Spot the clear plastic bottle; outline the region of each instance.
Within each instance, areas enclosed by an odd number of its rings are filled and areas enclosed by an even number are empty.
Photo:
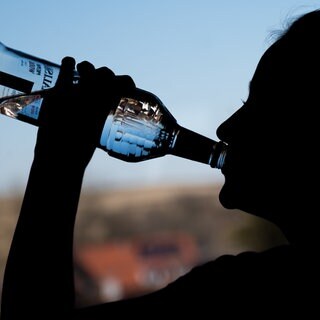
[[[226,154],[226,144],[218,142],[180,126],[159,98],[150,92],[137,88],[133,94],[122,98],[118,106],[110,112],[105,122],[98,147],[114,157],[129,162],[137,162],[170,154],[187,159],[207,164],[214,168],[222,168]],[[53,87],[59,74],[60,66],[50,62],[7,47],[0,42],[0,113],[8,116],[34,125],[38,125],[38,118],[41,105],[46,93],[46,89]]]

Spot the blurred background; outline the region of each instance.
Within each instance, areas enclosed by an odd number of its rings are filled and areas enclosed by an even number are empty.
[[[8,46],[57,63],[66,55],[75,57],[77,61],[88,60],[97,67],[106,65],[117,74],[130,74],[138,87],[156,93],[181,125],[216,140],[215,131],[219,124],[239,108],[247,97],[249,81],[261,56],[271,43],[274,36],[296,16],[319,7],[319,1],[278,0],[258,1],[164,0],[160,1],[98,0],[85,1],[77,0],[48,2],[37,0],[21,1],[1,0],[0,41]],[[217,195],[224,178],[219,171],[202,164],[170,156],[134,164],[114,159],[98,149],[85,176],[75,235],[75,273],[79,305],[118,299],[154,290],[163,286],[196,265],[225,253],[234,253],[246,250],[259,250],[285,241],[280,232],[272,225],[239,211],[227,211],[220,206]],[[37,128],[1,115],[0,127],[0,285],[2,280],[4,266],[32,159]]]

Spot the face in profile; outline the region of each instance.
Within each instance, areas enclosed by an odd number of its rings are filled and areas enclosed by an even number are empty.
[[[225,177],[225,182],[220,193],[220,200],[223,206],[230,209],[239,209],[275,222],[283,220],[284,208],[288,203],[290,195],[292,204],[292,197],[299,179],[299,169],[301,165],[301,149],[306,140],[303,134],[308,128],[301,106],[312,104],[310,90],[309,79],[306,75],[309,69],[304,66],[306,60],[291,53],[285,41],[277,41],[263,55],[250,82],[248,99],[238,110],[217,129],[217,137],[228,144],[228,151],[224,167],[222,171]]]

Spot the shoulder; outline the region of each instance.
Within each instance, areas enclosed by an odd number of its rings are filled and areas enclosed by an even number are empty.
[[[214,297],[219,300],[225,298],[237,297],[240,301],[246,291],[246,298],[255,299],[255,295],[259,294],[260,296],[269,294],[269,290],[289,293],[296,289],[297,285],[303,283],[307,272],[303,272],[302,263],[290,246],[284,246],[267,250],[263,252],[246,252],[235,255],[224,255],[212,261],[203,264],[194,268],[188,273],[169,285],[168,289],[174,291],[199,293],[206,292],[211,292],[210,297]],[[202,299],[199,294],[195,294],[193,299]],[[277,292],[273,294],[276,296]]]
[[[163,306],[163,311],[168,311],[167,306],[171,311],[176,309],[181,313],[186,313],[190,311],[200,311],[204,314],[222,312],[227,315],[232,313],[247,315],[258,309],[263,313],[268,312],[272,314],[283,311],[288,315],[289,311],[295,314],[296,309],[301,307],[305,310],[312,310],[312,291],[308,287],[311,282],[305,282],[306,275],[299,266],[299,255],[290,247],[284,246],[261,252],[246,252],[236,255],[225,255],[196,267],[186,274],[162,289],[146,295],[124,301],[109,303],[105,306],[107,310],[125,310],[134,309],[138,306],[148,306],[152,305]],[[100,307],[87,310],[91,320],[94,313],[101,314],[101,310],[105,307]],[[305,283],[305,289],[301,288],[300,283]]]
[[[249,251],[240,253],[236,255],[222,255],[216,259],[203,264],[192,269],[189,275],[211,275],[216,274],[220,275],[226,273],[231,273],[235,275],[242,273],[248,273],[257,271],[261,271],[264,269],[268,269],[265,271],[271,272],[275,269],[279,270],[294,263],[297,258],[296,254],[290,246],[281,246],[272,248],[262,252],[257,252]]]

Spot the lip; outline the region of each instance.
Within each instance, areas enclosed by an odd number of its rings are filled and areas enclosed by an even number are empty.
[[[224,176],[226,171],[225,168],[225,163],[224,165],[221,169],[221,172]]]

